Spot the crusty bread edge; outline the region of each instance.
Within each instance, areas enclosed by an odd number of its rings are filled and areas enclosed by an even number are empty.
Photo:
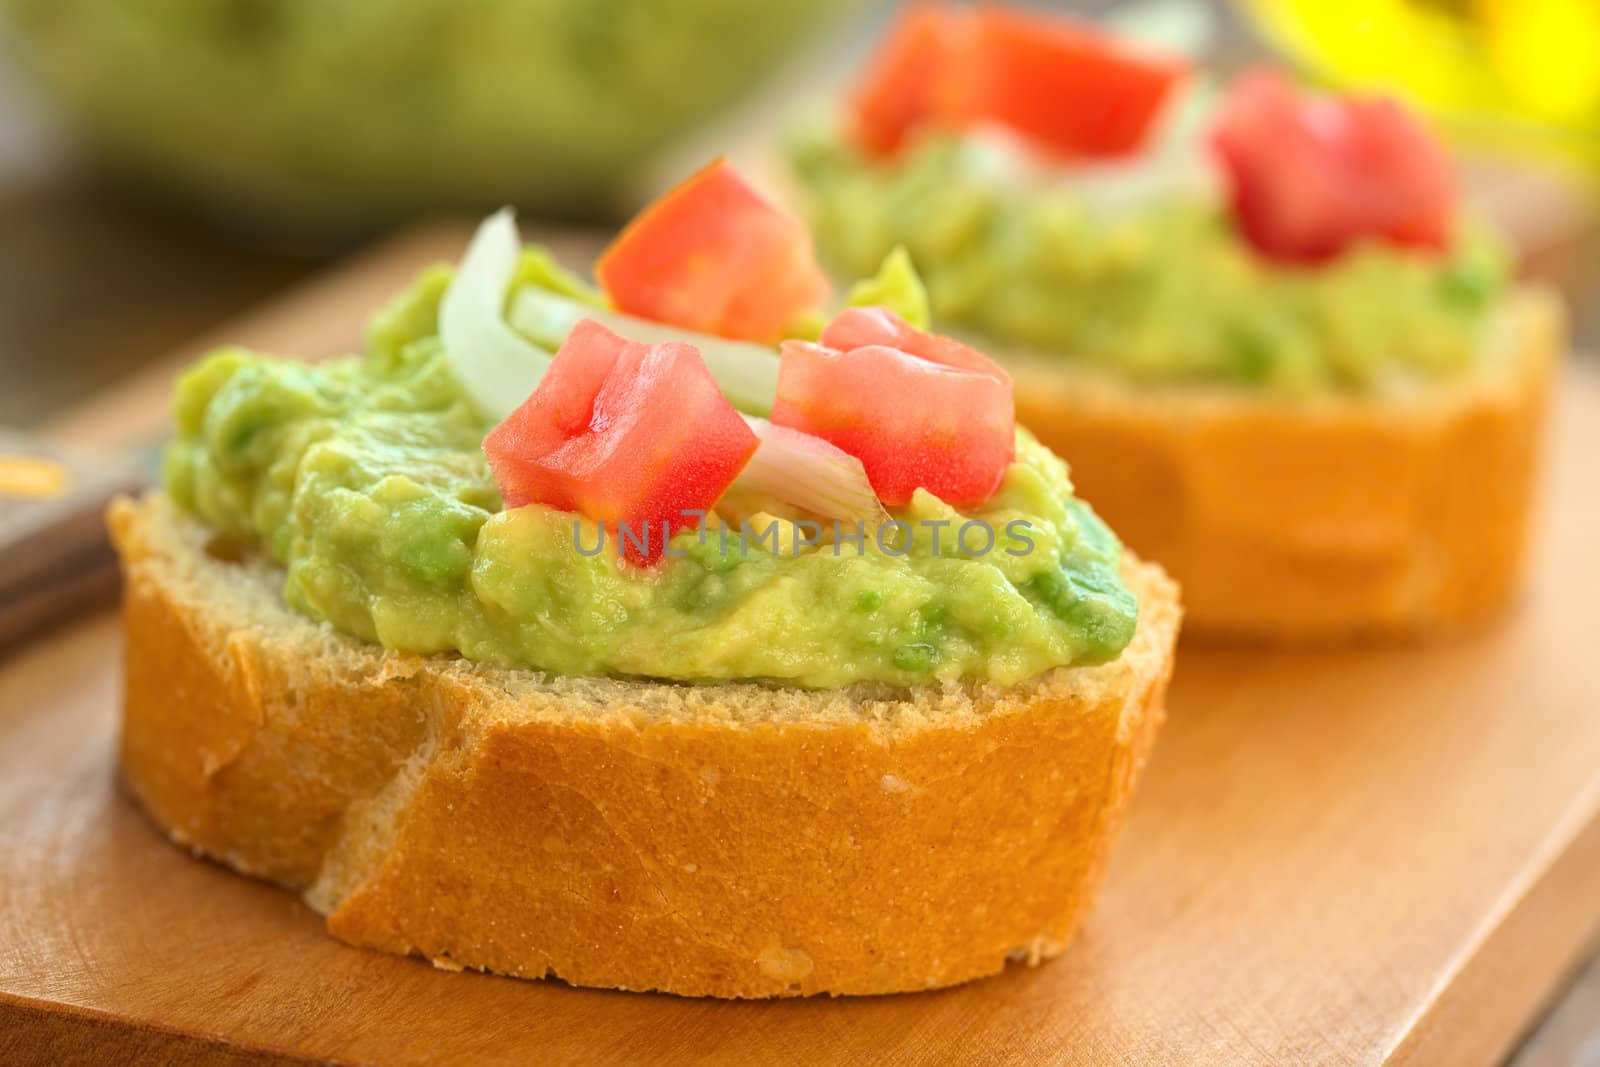
[[[155,821],[180,843],[240,870],[301,890],[342,940],[518,976],[555,975],[575,984],[729,997],[896,992],[948,985],[999,971],[1010,958],[1033,963],[1062,951],[1092,898],[1160,722],[1180,614],[1175,587],[1158,568],[1129,559],[1124,570],[1142,605],[1135,639],[1119,659],[1102,666],[1058,669],[1016,688],[958,683],[899,692],[871,685],[824,693],[746,685],[690,686],[551,676],[381,650],[290,612],[279,596],[281,572],[260,561],[211,558],[204,529],[158,495],[113,504],[109,521],[125,567],[125,695],[121,760],[124,779]]]

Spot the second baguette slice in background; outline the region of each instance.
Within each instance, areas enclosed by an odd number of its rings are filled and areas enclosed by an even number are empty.
[[[1137,387],[1044,359],[1011,359],[1019,420],[1069,464],[1075,487],[1134,550],[1166,567],[1183,585],[1186,631],[1216,637],[1300,643],[1414,634],[1451,628],[1486,616],[1511,598],[1523,568],[1549,394],[1565,341],[1564,309],[1553,293],[1526,287],[1515,292],[1492,325],[1485,365],[1463,380],[1377,396],[1294,398],[1229,387]]]

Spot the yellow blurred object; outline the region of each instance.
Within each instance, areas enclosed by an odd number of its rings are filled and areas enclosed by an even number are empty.
[[[1558,121],[1594,124],[1600,103],[1600,5],[1593,0],[1480,0],[1487,49],[1495,67],[1509,89],[1531,113]]]
[[[0,455],[0,496],[43,498],[59,495],[69,486],[70,478],[68,470],[61,463],[39,457],[22,455]]]
[[[1342,86],[1381,88],[1423,105],[1449,123],[1455,133],[1468,139],[1507,145],[1553,149],[1600,163],[1600,2],[1588,0],[1238,0],[1265,35],[1314,74]]]

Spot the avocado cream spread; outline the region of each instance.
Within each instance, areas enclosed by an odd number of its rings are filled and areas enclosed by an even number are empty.
[[[1020,430],[1014,462],[997,493],[981,508],[961,513],[922,490],[885,525],[839,528],[731,490],[699,528],[677,534],[668,557],[649,567],[622,561],[594,522],[538,505],[504,511],[481,448],[487,425],[467,399],[438,338],[437,312],[451,272],[436,267],[372,321],[364,356],[312,367],[232,349],[217,350],[182,377],[175,399],[177,434],[165,457],[165,483],[172,498],[224,536],[257,546],[286,568],[285,597],[296,610],[394,650],[457,653],[475,660],[575,675],[606,674],[701,682],[751,678],[821,688],[866,681],[906,685],[961,678],[1012,684],[1056,666],[1102,662],[1116,657],[1133,635],[1137,604],[1119,578],[1120,544],[1087,506],[1074,498],[1064,464]],[[567,285],[532,251],[520,275],[523,284]]]
[[[920,139],[891,161],[869,161],[829,128],[810,128],[796,138],[791,159],[804,186],[817,244],[841,274],[870,272],[894,245],[905,246],[927,286],[933,317],[1008,348],[1070,358],[1147,382],[1202,381],[1250,384],[1294,390],[1368,391],[1401,383],[1442,379],[1473,368],[1486,318],[1507,283],[1505,261],[1495,244],[1469,226],[1443,255],[1427,255],[1370,241],[1316,266],[1286,266],[1263,260],[1235,233],[1225,210],[1213,195],[1164,195],[1107,211],[1063,176],[1024,175],[984,139],[938,134]]]

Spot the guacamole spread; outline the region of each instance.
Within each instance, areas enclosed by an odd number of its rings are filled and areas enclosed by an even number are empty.
[[[947,134],[921,138],[891,161],[870,161],[825,126],[797,136],[791,158],[805,188],[818,247],[846,276],[871,271],[896,244],[907,248],[928,289],[934,317],[1012,348],[1077,360],[1148,382],[1203,381],[1261,385],[1296,390],[1363,391],[1448,377],[1473,367],[1486,317],[1507,283],[1505,261],[1493,242],[1469,228],[1443,256],[1428,256],[1369,241],[1315,267],[1286,267],[1261,259],[1238,236],[1214,195],[1166,195],[1107,211],[1061,176],[1021,174],[984,139]]]
[[[504,511],[481,447],[487,427],[455,378],[437,333],[437,309],[451,272],[436,267],[372,322],[365,356],[312,367],[226,348],[210,355],[182,378],[176,395],[177,436],[166,454],[165,483],[174,500],[226,537],[257,546],[286,567],[285,596],[294,608],[352,634],[402,651],[460,653],[474,660],[572,674],[609,674],[689,681],[756,679],[824,688],[865,681],[905,684],[963,678],[1013,684],[1052,667],[1112,660],[1132,638],[1137,604],[1119,578],[1120,544],[1088,507],[1073,497],[1065,466],[1023,431],[1002,488],[980,509],[960,513],[922,490],[875,531],[805,530],[805,516],[731,490],[699,529],[678,534],[668,558],[645,568],[619,560],[593,522],[537,504]],[[520,275],[524,283],[570,286],[531,252]]]

